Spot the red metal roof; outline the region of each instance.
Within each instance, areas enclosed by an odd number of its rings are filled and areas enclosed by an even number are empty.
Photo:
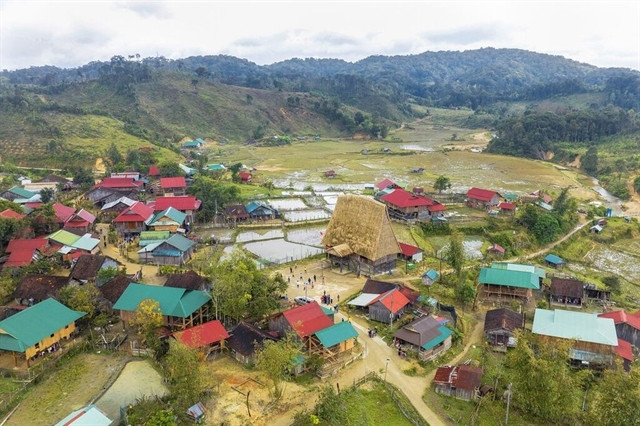
[[[147,220],[153,213],[153,209],[150,207],[139,201],[137,201],[131,206],[122,211],[114,220],[114,222],[143,222]]]
[[[390,312],[394,314],[407,305],[409,301],[406,296],[396,289],[389,292],[379,300]]]
[[[35,249],[19,249],[12,251],[7,260],[4,264],[3,268],[12,267],[20,267],[28,265],[32,263],[34,254],[35,254]]]
[[[27,216],[16,212],[10,209],[3,210],[5,211],[0,212],[0,217],[12,219],[22,219]]]
[[[251,180],[252,177],[251,173],[247,172],[240,172],[242,173],[238,173],[238,176],[241,180],[246,182],[247,181]]]
[[[506,210],[515,210],[516,208],[515,204],[507,202],[501,202],[498,207],[501,209]]]
[[[25,203],[24,205],[29,208],[31,209],[35,209],[45,204],[41,202],[31,202],[29,203]]]
[[[602,313],[598,315],[600,317],[613,319],[616,325],[620,323],[626,323],[636,329],[640,330],[640,310],[634,314],[628,314],[622,310],[617,311],[609,312]]]
[[[423,195],[415,195],[404,190],[399,188],[394,190],[394,191],[381,197],[382,200],[391,204],[395,206],[403,208],[410,207],[432,206],[437,203],[432,199]]]
[[[310,303],[287,310],[282,313],[286,320],[301,338],[308,336],[318,331],[333,325],[333,321],[325,314],[319,304],[315,301]]]
[[[214,320],[185,330],[173,333],[174,337],[188,347],[193,348],[197,348],[207,346],[225,339],[229,339],[229,335],[219,320]]]
[[[150,176],[159,176],[160,174],[158,167],[155,165],[151,165],[149,169],[148,174]]]
[[[632,347],[630,343],[624,340],[618,338],[617,341],[618,341],[618,345],[616,348],[616,353],[621,357],[626,360],[633,362],[634,359],[633,354]]]
[[[446,210],[446,206],[443,204],[437,203],[436,201],[436,204],[434,204],[428,207],[428,210],[431,212],[445,211]]]
[[[489,251],[495,251],[499,252],[503,254],[505,253],[505,249],[501,246],[498,244],[494,244],[489,247],[488,248]]]
[[[403,255],[408,256],[412,256],[421,251],[419,247],[399,242],[398,244]]]
[[[156,197],[155,203],[153,207],[156,211],[160,211],[165,210],[170,207],[172,207],[183,212],[187,210],[196,210],[201,206],[201,201],[194,196],[177,196],[175,197]]]
[[[380,182],[376,184],[376,187],[380,190],[387,188],[391,186],[395,186],[396,184],[392,181],[389,179],[386,178]]]
[[[137,181],[132,178],[117,178],[105,177],[100,183],[96,184],[93,188],[100,187],[112,188],[116,189],[120,188],[125,189],[134,189],[143,186],[143,181]]]
[[[54,203],[53,208],[55,212],[58,222],[62,223],[66,223],[76,211],[75,208],[69,207],[59,203]]]
[[[486,202],[490,201],[494,196],[498,194],[496,191],[488,190],[474,187],[474,188],[469,189],[467,193],[467,197],[473,199],[481,201]]]
[[[186,181],[184,177],[167,177],[165,178],[161,178],[160,180],[161,186],[163,189],[174,188],[186,188]]]
[[[28,249],[33,250],[37,249],[40,250],[44,250],[48,244],[48,240],[45,238],[36,238],[32,239],[14,239],[10,241],[5,252],[9,253],[18,250],[23,250]]]
[[[480,386],[482,375],[482,368],[465,365],[458,366],[442,366],[437,369],[433,382],[435,383],[448,384],[460,389],[471,391]]]

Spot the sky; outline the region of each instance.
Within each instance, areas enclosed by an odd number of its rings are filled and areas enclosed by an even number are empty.
[[[640,70],[640,1],[481,1],[413,1],[409,2],[371,1],[233,1],[109,1],[87,0],[65,1],[0,0],[0,69],[15,69],[46,65],[70,68],[98,60],[108,60],[113,56],[139,54],[143,57],[163,56],[172,59],[198,55],[232,55],[263,65],[294,58],[338,58],[353,62],[372,55],[408,55],[431,51],[463,51],[486,47],[522,49],[561,56],[600,67],[620,67]]]

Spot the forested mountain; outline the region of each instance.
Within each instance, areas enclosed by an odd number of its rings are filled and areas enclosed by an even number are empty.
[[[613,135],[637,132],[640,106],[640,73],[627,69],[604,69],[555,56],[514,49],[485,49],[460,52],[433,52],[404,56],[374,56],[352,63],[335,59],[293,59],[264,66],[230,56],[200,56],[171,60],[162,57],[114,56],[109,62],[92,62],[73,70],[46,66],[0,72],[0,156],[26,164],[42,159],[44,153],[51,162],[86,161],[96,157],[96,145],[109,138],[122,147],[152,144],[177,151],[176,142],[183,137],[207,137],[226,142],[243,142],[275,134],[341,136],[365,133],[374,138],[385,138],[390,128],[423,116],[430,107],[469,108],[476,112],[466,125],[497,128],[498,138],[489,146],[493,152],[543,158],[561,142],[590,144]],[[571,96],[589,98],[589,102],[545,108],[549,101]]]

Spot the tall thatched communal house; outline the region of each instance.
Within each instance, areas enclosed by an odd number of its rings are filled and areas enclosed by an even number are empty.
[[[356,195],[344,195],[339,197],[333,214],[322,241],[332,265],[359,273],[377,274],[394,269],[400,249],[392,228],[390,219],[385,205],[367,197]]]

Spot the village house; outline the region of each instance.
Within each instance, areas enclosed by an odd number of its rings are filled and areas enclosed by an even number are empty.
[[[3,265],[3,269],[15,267],[16,268],[27,266],[44,256],[50,255],[52,251],[48,239],[44,238],[36,238],[32,239],[14,239],[10,240],[5,252],[9,254],[8,258]]]
[[[113,306],[121,296],[129,285],[130,284],[136,281],[133,276],[119,274],[98,287],[101,297],[100,305],[101,309],[108,312],[112,312]]]
[[[129,237],[140,234],[142,231],[146,230],[146,223],[153,215],[153,209],[139,201],[137,201],[129,207],[125,208],[113,221],[114,226],[118,234],[122,237]]]
[[[245,365],[256,362],[256,350],[263,346],[264,341],[277,341],[276,332],[268,332],[261,329],[253,324],[241,321],[231,332],[227,342],[227,347],[229,348],[231,357]]]
[[[204,145],[204,140],[200,139],[202,138],[197,138],[197,139],[189,141],[185,141],[182,145],[182,149],[188,150],[189,149],[193,149],[197,150],[201,149]]]
[[[27,216],[10,209],[6,209],[1,212],[0,213],[0,218],[9,219],[21,220],[25,218]]]
[[[250,183],[252,180],[252,174],[249,172],[241,172],[239,173],[238,174],[238,179],[239,179],[241,183]]]
[[[74,232],[79,232],[83,234],[90,232],[94,222],[95,222],[96,218],[93,214],[83,209],[82,209],[77,212],[75,212],[68,218],[64,224],[64,228]]]
[[[68,220],[73,216],[75,212],[75,208],[66,206],[60,203],[55,202],[52,207],[55,213],[56,218],[56,222],[62,229]]]
[[[177,233],[179,230],[184,231],[185,222],[187,215],[184,213],[172,207],[166,209],[155,213],[150,217],[149,217],[145,223],[147,227],[151,228],[155,231],[168,231],[171,233]]]
[[[569,357],[574,365],[585,366],[608,366],[612,365],[618,344],[618,338],[616,332],[614,320],[610,318],[601,318],[596,314],[592,314],[558,309],[548,310],[538,308],[535,312],[532,329],[533,334],[539,335],[544,339],[559,339],[570,342]]]
[[[553,277],[551,280],[550,293],[549,297],[551,305],[558,305],[566,307],[570,307],[581,308],[584,300],[584,283],[581,281],[576,279]]]
[[[516,343],[516,339],[515,334],[518,329],[524,329],[525,322],[524,315],[506,308],[500,308],[487,311],[485,317],[484,330],[486,341],[491,345],[493,350],[502,352],[506,352],[508,347],[515,347]]]
[[[474,187],[469,189],[466,195],[467,197],[467,206],[474,208],[490,209],[499,205],[501,196],[498,192],[491,190],[483,189]]]
[[[485,296],[505,297],[516,298],[526,301],[532,300],[533,296],[533,292],[540,289],[539,277],[534,273],[515,270],[488,268],[481,268],[477,283],[482,285],[482,289]]]
[[[131,283],[113,306],[113,310],[118,310],[120,318],[127,324],[132,321],[140,303],[146,299],[150,299],[157,302],[163,317],[163,324],[173,330],[183,330],[202,323],[208,318],[210,297],[209,293],[200,291],[135,283]]]
[[[375,186],[378,191],[382,191],[386,189],[395,189],[402,188],[402,185],[397,184],[393,181],[387,178],[386,178],[376,184],[375,185]]]
[[[415,219],[427,219],[433,217],[438,217],[443,215],[446,207],[434,200],[422,194],[411,193],[402,189],[396,189],[391,192],[380,197],[378,199],[388,207],[390,216],[400,219],[406,220]]]
[[[94,405],[90,405],[72,412],[59,422],[54,425],[56,426],[112,426],[115,422],[107,417],[106,414]]]
[[[566,262],[561,258],[553,254],[548,254],[544,259],[546,264],[551,267],[558,269],[562,269],[564,266]]]
[[[528,264],[524,264],[514,263],[499,261],[495,261],[491,263],[491,268],[496,269],[501,269],[506,270],[528,272],[533,274],[537,276],[541,287],[546,276],[546,271],[542,268],[534,265]]]
[[[324,172],[324,177],[327,178],[331,179],[335,178],[337,174],[336,173],[334,170],[329,170]]]
[[[317,355],[325,361],[316,373],[321,377],[329,376],[355,359],[355,352],[358,333],[350,322],[343,321],[317,331],[308,339],[308,353],[311,355]]]
[[[233,205],[229,205],[225,207],[225,215],[226,221],[232,223],[243,222],[249,219],[249,215],[244,205],[240,204],[235,204]]]
[[[59,291],[68,284],[68,277],[51,275],[39,275],[29,274],[22,278],[16,285],[13,296],[17,304],[24,306],[31,306],[50,298],[58,300],[59,296]]]
[[[618,338],[628,342],[638,350],[640,350],[640,310],[632,314],[628,313],[623,310],[619,310],[617,311],[607,312],[599,314],[599,317],[604,318],[609,318],[614,320],[616,334]]]
[[[144,263],[161,264],[166,264],[179,266],[183,265],[188,261],[195,250],[196,246],[194,242],[178,234],[173,234],[168,239],[147,245],[137,252],[139,261]]]
[[[41,198],[39,193],[30,191],[18,186],[15,186],[1,193],[0,194],[0,198],[13,202],[17,204],[24,204],[32,202],[40,202]]]
[[[139,236],[138,243],[139,247],[145,247],[149,245],[154,243],[158,243],[166,240],[170,238],[171,234],[169,231],[142,231]]]
[[[322,243],[325,247],[327,257],[331,263],[332,267],[346,268],[357,273],[377,274],[395,269],[397,259],[400,249],[391,225],[390,219],[384,204],[363,196],[349,194],[339,196],[333,214],[325,232]]]
[[[496,243],[493,244],[487,248],[487,255],[496,257],[500,257],[504,256],[505,252],[505,250],[503,247]]]
[[[161,191],[164,196],[182,196],[186,195],[186,190],[187,186],[185,178],[182,176],[178,177],[168,177],[160,178],[160,185]]]
[[[191,224],[195,223],[195,213],[201,207],[202,202],[194,196],[180,196],[178,197],[157,197],[153,205],[155,213],[157,212],[172,208],[186,214],[186,223],[191,225]]]
[[[423,284],[427,286],[432,286],[439,276],[438,272],[433,269],[429,269],[429,270],[422,274],[421,279]]]
[[[164,285],[166,287],[171,287],[182,288],[188,290],[194,290],[209,291],[210,287],[207,282],[204,278],[193,271],[190,270],[182,273],[171,274],[167,275],[167,279]]]
[[[404,260],[408,262],[415,263],[420,263],[423,259],[423,251],[419,247],[405,243],[399,242],[399,247],[401,251],[400,257]]]
[[[365,283],[360,295],[348,302],[348,305],[360,308],[367,308],[370,320],[381,322],[388,324],[401,317],[404,313],[404,309],[409,303],[407,297],[399,291],[399,285],[392,283],[374,280],[369,277]]]
[[[502,202],[498,205],[498,209],[499,209],[501,213],[506,214],[512,215],[515,214],[516,210],[516,205],[512,203],[506,202]]]
[[[71,260],[70,254],[75,252],[76,253],[96,254],[99,250],[100,239],[94,237],[89,233],[79,236],[62,229],[47,236],[52,246],[55,242],[63,247],[58,250],[59,253],[63,254],[63,259],[67,260]]]
[[[179,342],[192,349],[206,350],[206,356],[213,351],[225,349],[225,342],[229,335],[219,320],[213,320],[179,331],[173,332],[173,337]]]
[[[305,350],[309,350],[309,340],[310,336],[318,331],[331,326],[333,322],[323,311],[319,304],[316,301],[298,306],[273,315],[269,319],[269,330],[278,332],[279,337],[283,337],[290,332],[294,332],[303,343]]]
[[[81,285],[91,282],[101,286],[102,282],[98,282],[98,276],[100,271],[110,268],[117,270],[119,265],[117,261],[107,256],[86,254],[83,254],[75,260],[75,262],[70,274],[70,282],[75,282]]]
[[[448,350],[451,346],[452,341],[451,337],[453,333],[449,328],[439,322],[433,316],[425,315],[414,320],[397,331],[394,336],[394,340],[395,346],[404,351],[411,351],[417,353],[419,360],[423,361],[427,361],[435,358]]]
[[[257,201],[252,201],[245,206],[246,211],[251,219],[255,219],[266,220],[275,219],[277,216],[277,211],[263,202]]]
[[[100,182],[94,185],[92,189],[97,188],[102,188],[113,189],[121,191],[127,191],[138,192],[144,189],[144,182],[140,180],[137,180],[133,177],[106,177]]]
[[[435,392],[467,401],[475,400],[479,395],[479,391],[481,384],[483,370],[479,367],[474,367],[467,365],[460,365],[458,366],[442,366],[437,369],[433,381],[435,388]]]
[[[93,203],[95,207],[100,208],[124,197],[133,200],[138,200],[138,190],[126,189],[122,190],[97,186],[84,193],[83,197]]]
[[[0,350],[12,352],[15,367],[19,364],[17,354],[23,354],[29,367],[30,361],[39,356],[43,356],[51,351],[58,349],[63,339],[68,339],[75,330],[75,321],[83,317],[86,313],[72,310],[53,299],[49,298],[0,321]]]
[[[100,216],[106,220],[104,221],[111,221],[107,219],[109,218],[113,219],[123,211],[131,206],[136,203],[136,200],[127,197],[123,196],[108,203],[106,203],[101,207]]]

